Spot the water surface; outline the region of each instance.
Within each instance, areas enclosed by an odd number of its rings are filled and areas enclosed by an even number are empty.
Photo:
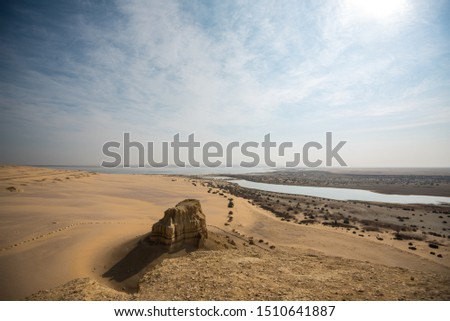
[[[243,187],[261,190],[271,192],[286,193],[291,194],[312,196],[337,200],[350,201],[350,200],[359,201],[365,201],[391,203],[406,204],[433,204],[450,203],[450,197],[419,195],[406,195],[386,194],[378,193],[366,190],[342,188],[324,187],[298,186],[261,183],[244,180],[229,180]]]

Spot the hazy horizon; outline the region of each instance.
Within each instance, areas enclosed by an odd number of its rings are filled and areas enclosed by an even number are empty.
[[[122,141],[123,132],[129,132],[133,140],[145,144],[151,140],[159,151],[162,141],[171,141],[177,132],[184,141],[192,132],[202,144],[213,140],[225,145],[231,142],[261,141],[268,132],[276,143],[293,142],[295,151],[301,151],[301,146],[310,140],[324,144],[326,132],[333,132],[333,142],[347,141],[340,153],[350,168],[450,168],[450,1],[387,0],[369,1],[342,0],[338,1],[265,1],[258,2],[222,1],[118,1],[103,3],[80,1],[34,3],[27,1],[2,1],[0,9],[0,163],[41,165],[96,166],[103,161],[102,146],[107,141]]]
[[[439,170],[450,171],[450,167],[427,167],[423,166],[409,167],[406,166],[402,167],[387,167],[351,166],[344,167],[338,166],[329,167],[323,166],[315,167],[299,166],[291,168],[287,168],[282,166],[270,167],[266,165],[260,165],[253,167],[243,167],[238,164],[233,164],[233,166],[228,166],[224,165],[217,167],[210,167],[203,165],[197,167],[191,166],[187,164],[185,167],[181,167],[174,165],[170,165],[163,167],[153,167],[147,164],[143,167],[141,167],[137,164],[133,164],[129,167],[119,166],[115,168],[111,168],[103,167],[99,164],[89,164],[85,165],[71,164],[60,165],[62,164],[25,164],[3,163],[0,165],[11,166],[21,166],[57,168],[79,168],[103,168],[108,171],[114,171],[115,169],[124,170],[124,169],[137,170],[141,169],[145,170],[150,169],[157,171],[160,170],[181,169],[210,169],[213,173],[216,169],[221,170],[225,169],[230,171],[234,169],[243,169],[247,172],[251,172],[253,168],[255,171],[268,170],[284,170],[288,171],[293,170],[308,170],[315,171],[313,170],[324,171],[352,171],[365,170],[369,171],[382,170],[429,170],[434,171]]]

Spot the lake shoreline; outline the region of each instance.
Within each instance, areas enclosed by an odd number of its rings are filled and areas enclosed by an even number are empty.
[[[388,194],[383,194],[361,189],[356,189],[313,186],[306,186],[288,185],[261,183],[245,180],[238,180],[234,179],[229,181],[242,187],[270,192],[317,197],[333,200],[348,201],[357,201],[381,203],[392,204],[423,204],[446,205],[450,205],[450,197],[435,196],[427,195],[410,195]]]
[[[450,197],[450,174],[445,174],[438,168],[434,174],[431,170],[415,175],[398,171],[387,169],[384,172],[380,170],[376,173],[366,170],[365,173],[362,169],[354,172],[349,172],[322,170],[294,170],[296,171],[283,170],[264,173],[242,174],[226,174],[235,179],[241,179],[255,182],[282,185],[337,188],[356,189],[369,191],[382,194],[411,195],[437,196]]]

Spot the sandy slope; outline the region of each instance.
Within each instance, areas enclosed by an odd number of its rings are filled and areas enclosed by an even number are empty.
[[[139,292],[131,294],[113,290],[90,279],[78,279],[53,289],[39,292],[30,297],[31,300],[204,300],[271,300],[275,301],[288,300],[294,301],[313,300],[450,300],[450,289],[447,285],[450,278],[435,273],[414,271],[396,267],[391,267],[358,261],[293,250],[286,251],[277,249],[267,252],[253,246],[245,247],[241,245],[239,249],[196,251],[182,257],[166,259],[142,277],[139,286]]]
[[[103,272],[106,258],[113,249],[131,238],[148,232],[154,222],[160,218],[164,210],[175,205],[178,201],[188,197],[199,198],[205,210],[209,213],[218,213],[208,217],[209,222],[221,224],[220,214],[225,215],[226,199],[210,196],[182,179],[175,181],[168,177],[157,176],[117,175],[89,175],[85,173],[55,171],[21,167],[17,168],[1,168],[0,216],[2,223],[0,229],[0,284],[2,284],[0,295],[1,299],[19,299],[41,289],[52,287],[77,277],[96,277]],[[9,192],[6,187],[16,186],[22,192]],[[25,175],[18,175],[17,170]]]
[[[438,263],[430,261],[426,254],[408,252],[401,249],[406,241],[393,243],[388,240],[382,242],[378,241],[374,238],[361,238],[357,236],[350,235],[345,229],[336,229],[319,225],[307,226],[284,222],[274,218],[272,214],[251,205],[244,201],[238,200],[239,207],[244,209],[243,213],[249,213],[251,218],[241,223],[238,214],[235,226],[238,231],[242,230],[244,234],[251,235],[258,239],[261,238],[270,242],[289,247],[293,247],[301,249],[313,249],[329,256],[337,256],[391,266],[403,267],[409,269],[450,273],[450,261],[447,254],[446,258]]]
[[[128,249],[122,245],[136,239],[149,231],[153,223],[161,217],[164,210],[187,198],[200,199],[208,223],[231,232],[234,228],[242,234],[266,241],[286,251],[290,249],[295,257],[310,250],[315,250],[327,255],[416,270],[426,273],[435,272],[444,277],[449,276],[448,259],[438,264],[389,245],[367,239],[363,239],[324,227],[301,226],[281,221],[268,212],[252,205],[242,199],[235,200],[234,219],[230,226],[223,226],[227,219],[227,196],[207,193],[207,188],[199,184],[195,185],[187,179],[152,175],[128,175],[94,174],[83,172],[24,167],[0,167],[0,275],[0,299],[22,299],[36,291],[55,287],[76,278],[91,278],[103,284],[109,284],[102,276]],[[283,268],[283,262],[279,262],[279,268]],[[270,258],[269,254],[263,254],[265,258]]]

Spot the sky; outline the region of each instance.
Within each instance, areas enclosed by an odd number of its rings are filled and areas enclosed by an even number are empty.
[[[43,165],[99,165],[105,158],[101,147],[108,141],[123,142],[123,133],[128,131],[132,140],[140,143],[170,141],[177,132],[185,141],[192,132],[201,144],[214,140],[225,145],[231,142],[261,141],[268,132],[274,142],[293,142],[298,151],[309,141],[316,141],[324,145],[326,132],[332,132],[334,142],[347,141],[339,153],[349,167],[450,167],[450,1],[381,0],[303,1],[81,1],[2,1],[0,5],[0,163]]]

